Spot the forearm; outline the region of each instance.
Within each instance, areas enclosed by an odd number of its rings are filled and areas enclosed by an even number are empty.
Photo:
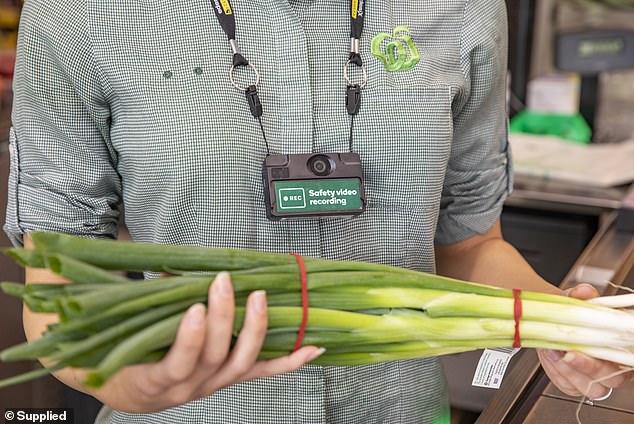
[[[436,262],[438,274],[464,280],[489,284],[502,287],[554,293],[560,294],[561,290],[546,281],[538,275],[515,248],[507,242],[503,240],[499,223],[496,223],[487,234],[476,236],[471,239],[451,245],[436,247]]]

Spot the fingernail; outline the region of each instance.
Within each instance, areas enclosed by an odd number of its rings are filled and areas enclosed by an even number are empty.
[[[266,292],[263,290],[259,290],[252,293],[252,304],[255,310],[258,314],[261,314],[265,312],[266,308]]]
[[[224,272],[217,273],[217,275],[213,284],[214,285],[213,290],[219,295],[225,297],[230,297],[232,293],[232,286],[231,286],[228,273]]]
[[[553,362],[557,362],[563,358],[564,354],[562,351],[554,350],[547,350],[546,349],[545,354],[548,359]]]
[[[314,360],[326,352],[326,348],[322,347],[314,351],[307,357],[306,362],[310,362]]]
[[[187,313],[186,320],[186,324],[191,328],[198,328],[202,326],[205,318],[205,312],[206,308],[203,304],[197,303],[190,307]]]
[[[569,364],[573,364],[574,361],[577,360],[578,356],[571,352],[567,352],[564,356],[562,360],[566,363]]]

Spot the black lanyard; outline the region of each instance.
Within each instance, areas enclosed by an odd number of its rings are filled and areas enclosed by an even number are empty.
[[[221,27],[227,36],[233,52],[233,66],[244,66],[248,65],[248,61],[241,54],[237,43],[235,39],[236,23],[232,7],[229,0],[211,0],[212,2],[213,9]]]
[[[233,86],[245,93],[252,115],[258,119],[264,135],[261,119],[263,111],[257,91],[257,86],[259,82],[259,74],[257,70],[242,54],[235,38],[236,24],[234,11],[229,0],[211,0],[213,9],[221,27],[226,34],[233,53],[232,66],[230,72],[230,79]],[[348,60],[344,67],[344,76],[347,82],[346,99],[346,108],[352,119],[350,134],[350,148],[352,144],[352,132],[354,117],[359,111],[360,107],[361,91],[367,83],[367,74],[363,66],[360,51],[360,40],[364,25],[366,0],[351,0],[351,13],[350,28],[351,46]],[[245,87],[238,86],[233,77],[234,68],[247,65],[252,68],[256,75],[255,83]],[[363,73],[363,80],[359,83],[352,83],[348,76],[348,69],[351,63],[361,68]],[[267,144],[267,153],[270,151]]]
[[[239,48],[235,39],[236,25],[235,17],[233,9],[229,0],[211,0],[213,5],[213,9],[221,27],[227,36],[233,51],[234,57],[233,62],[234,66],[248,65],[248,61],[241,55]],[[364,23],[366,2],[365,0],[351,0],[351,20],[350,25],[351,49],[349,59],[359,66],[362,64],[359,49],[359,41],[361,37]]]
[[[362,63],[359,50],[359,42],[363,29],[366,1],[364,0],[351,0],[351,28],[350,32],[351,44],[351,50],[349,59],[358,66],[362,66]]]

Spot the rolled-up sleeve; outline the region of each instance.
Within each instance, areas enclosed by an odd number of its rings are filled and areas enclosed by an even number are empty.
[[[25,4],[21,19],[15,72],[10,151],[11,160],[8,191],[9,197],[4,229],[14,244],[21,245],[23,233],[38,230],[51,230],[86,236],[116,237],[121,191],[120,179],[116,171],[116,154],[109,141],[110,112],[105,94],[107,85],[93,59],[84,2],[70,2],[84,5],[75,10],[63,2],[31,1]]]
[[[501,0],[468,0],[465,7],[463,31],[461,38],[461,64],[465,80],[464,88],[458,94],[453,103],[454,125],[454,136],[443,188],[436,238],[438,244],[453,243],[488,231],[499,217],[503,203],[512,187],[510,154],[507,137],[507,117],[505,107],[505,86],[507,66],[507,31],[505,2]]]

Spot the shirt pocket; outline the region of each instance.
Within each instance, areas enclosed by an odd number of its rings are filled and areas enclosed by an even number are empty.
[[[164,125],[166,121],[178,124],[182,120],[188,121],[197,120],[194,124],[207,122],[210,118],[222,122],[228,113],[226,105],[228,99],[234,98],[242,100],[242,96],[229,84],[228,69],[220,63],[214,63],[209,57],[191,58],[171,58],[167,60],[152,59],[145,57],[119,63],[124,70],[113,83],[118,92],[115,100],[121,103],[121,111],[125,113],[143,113],[151,125],[156,124]]]
[[[239,158],[259,168],[263,155],[263,145],[252,141],[262,137],[257,122],[251,115],[243,93],[232,87],[229,78],[229,68],[206,57],[147,61],[141,67],[126,63],[127,72],[123,80],[117,82],[123,93],[117,97],[112,132],[113,144],[120,154],[120,159],[123,168],[131,162],[137,167],[146,166],[148,172],[158,172],[157,163],[171,172],[176,172],[186,163],[193,180],[210,171],[213,175],[224,175],[235,170],[233,158]]]
[[[398,88],[388,85],[377,85],[363,93],[363,104],[359,115],[355,122],[355,135],[354,150],[360,153],[364,171],[366,194],[369,207],[389,206],[437,208],[440,197],[451,146],[453,127],[451,103],[451,88],[445,85]]]
[[[359,216],[348,220],[325,220],[321,223],[323,256],[333,259],[361,260],[400,266],[430,272],[434,270],[433,251],[433,242],[446,168],[448,161],[453,131],[451,104],[451,90],[449,86],[417,86],[405,89],[379,84],[363,92],[361,111],[355,119],[353,150],[360,154],[364,173],[367,210]]]

